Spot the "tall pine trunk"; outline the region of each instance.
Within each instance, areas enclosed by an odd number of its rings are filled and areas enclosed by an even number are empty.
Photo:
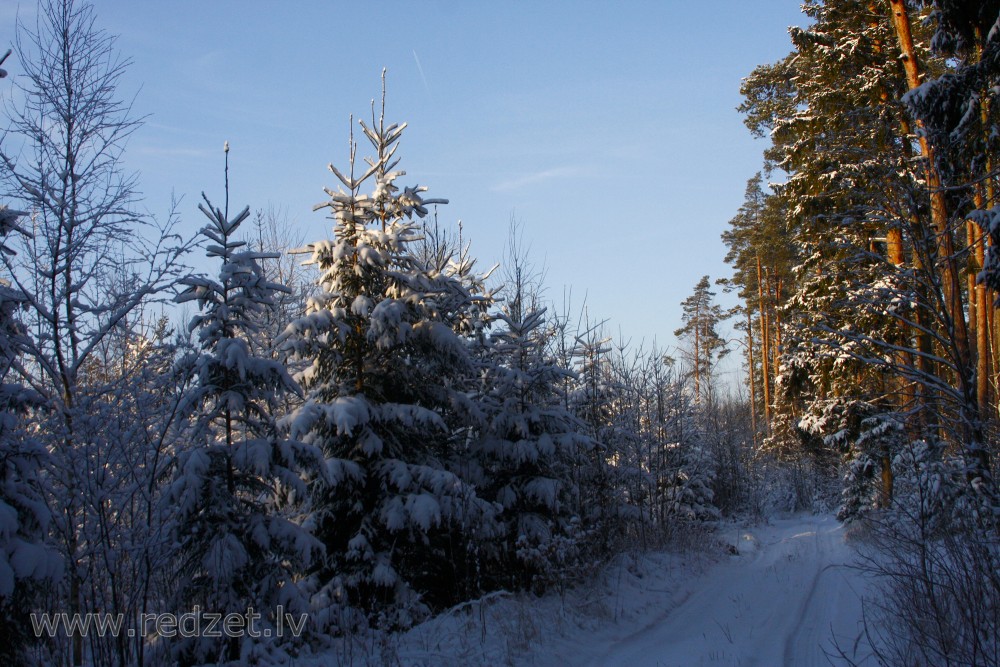
[[[962,287],[957,264],[954,238],[949,225],[949,212],[940,174],[937,167],[935,153],[926,133],[922,132],[922,122],[917,118],[918,139],[922,157],[925,164],[925,177],[930,196],[931,228],[935,238],[936,261],[926,268],[932,272],[940,266],[940,282],[944,299],[945,336],[949,344],[954,346],[954,361],[956,378],[961,402],[960,407],[962,423],[961,432],[964,447],[983,471],[989,471],[988,455],[982,445],[982,429],[979,419],[976,389],[971,383],[970,350],[968,332],[962,300]],[[901,49],[904,70],[909,90],[920,87],[920,73],[909,18],[904,0],[889,0],[892,19]]]
[[[769,325],[764,295],[763,274],[760,258],[758,254],[756,261],[760,328],[762,350],[761,354],[762,372],[762,389],[764,405],[764,425],[765,433],[770,433],[771,415],[770,364]]]
[[[756,445],[758,436],[757,413],[757,407],[754,354],[753,325],[752,315],[749,302],[746,308],[746,312],[748,368],[748,379],[750,399],[750,411],[752,435],[754,444]]]

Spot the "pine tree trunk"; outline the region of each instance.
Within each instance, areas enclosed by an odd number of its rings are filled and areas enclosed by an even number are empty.
[[[976,369],[976,389],[980,415],[984,417],[990,413],[990,331],[989,310],[993,307],[985,285],[977,284],[976,276],[984,265],[986,236],[970,221],[970,244],[974,249],[972,256],[973,265],[969,273],[969,278],[971,285],[970,294],[975,294],[976,307],[975,311]],[[981,209],[987,205],[982,194],[982,189],[978,189],[975,198],[975,205]],[[970,308],[970,320],[973,314]]]
[[[749,391],[750,397],[750,411],[752,435],[754,444],[756,444],[758,435],[757,422],[757,403],[755,385],[755,375],[754,350],[752,316],[749,302],[746,307],[747,325],[748,376]]]
[[[780,312],[778,308],[782,287],[782,281],[777,275],[777,270],[772,268],[770,285],[773,285],[773,291],[772,302],[775,314],[773,327],[774,331],[774,343],[773,348],[774,356],[773,363],[775,369],[779,364],[779,357],[782,347],[782,330]]]
[[[996,413],[992,408],[994,399],[991,389],[992,372],[997,365],[994,360],[995,346],[990,346],[995,337],[993,316],[996,294],[984,285],[977,285],[977,297],[983,306],[977,313],[978,320],[977,337],[977,389],[980,405],[980,416],[985,419],[993,418]],[[977,207],[983,209],[993,206],[995,202],[994,183],[992,177],[987,177],[981,190],[982,202],[977,202]],[[977,265],[980,271],[984,265],[986,245],[989,241],[989,234],[982,233],[975,252]],[[983,127],[989,127],[991,99],[990,95],[982,95],[980,111]],[[986,151],[984,168],[987,175],[993,174],[992,154],[990,151]],[[982,44],[981,34],[977,34],[979,44]],[[982,54],[980,49],[979,54],[980,59]]]
[[[970,302],[974,293],[977,306],[975,313],[976,373],[976,392],[980,418],[990,416],[992,400],[990,382],[993,363],[991,344],[993,337],[993,306],[996,296],[983,285],[978,284],[977,276],[984,266],[986,244],[989,240],[989,235],[982,232],[975,223],[969,221],[969,245],[974,249],[970,254]],[[985,150],[984,181],[976,186],[974,194],[974,203],[977,209],[985,209],[993,205],[992,152]],[[983,89],[980,100],[980,118],[983,128],[990,128],[990,94]],[[981,29],[977,26],[975,30],[977,62],[982,60],[982,46],[984,42]],[[988,129],[982,138],[985,144],[989,143]],[[970,308],[970,320],[974,318]]]
[[[977,311],[976,345],[977,349],[977,393],[980,409],[980,414],[983,418],[990,414],[991,399],[990,382],[990,327],[988,312],[991,306],[991,300],[984,285],[976,285],[977,300],[982,305]],[[977,262],[982,266],[983,245],[981,241],[977,248],[976,254]]]
[[[763,282],[763,274],[759,254],[756,259],[761,344],[762,348],[762,389],[764,405],[764,425],[765,433],[770,433],[771,414],[770,371],[769,326],[767,312],[765,305]]]
[[[897,396],[897,404],[904,413],[913,408],[916,400],[914,385],[911,381],[914,360],[909,348],[907,327],[903,325],[899,334],[901,339],[900,349],[895,355],[896,363],[903,372],[896,375],[896,385],[893,389]],[[887,254],[889,262],[898,269],[903,269],[905,262],[903,243],[902,230],[896,226],[887,231]],[[891,505],[893,494],[894,475],[891,467],[891,456],[889,451],[883,453],[881,464],[881,503],[884,508]]]
[[[962,300],[962,288],[958,270],[952,231],[949,227],[949,214],[945,194],[936,164],[934,150],[922,128],[922,123],[917,119],[918,139],[922,157],[925,163],[925,175],[930,197],[931,211],[931,225],[936,241],[937,260],[940,264],[942,290],[945,302],[946,333],[955,349],[955,369],[962,402],[960,407],[964,424],[962,437],[982,464],[981,434],[978,425],[978,407],[974,387],[970,386],[970,355],[969,340]],[[908,87],[912,90],[920,86],[920,74],[907,11],[904,0],[889,0],[893,22],[900,45]],[[928,266],[927,270],[933,270],[936,266]]]
[[[992,419],[998,417],[998,403],[1000,403],[1000,333],[995,322],[996,307],[991,307],[986,313],[988,321],[988,342],[990,353],[990,389],[993,400],[990,412],[987,416]],[[999,295],[992,289],[987,289],[987,298],[991,304],[996,304]]]
[[[978,270],[975,266],[975,254],[974,249],[977,245],[978,233],[978,228],[975,222],[966,220],[966,246],[969,250],[966,274],[966,292],[968,296],[968,316],[970,349],[973,341],[978,341],[978,311],[982,307],[976,288],[976,275]],[[978,365],[978,355],[976,361]]]
[[[698,312],[699,321],[696,321],[694,329],[695,338],[694,345],[694,369],[695,391],[695,403],[700,403],[700,369],[701,361],[700,340],[699,336],[700,332],[700,312]]]
[[[961,289],[955,257],[954,239],[948,224],[949,219],[947,203],[940,176],[936,166],[934,151],[922,129],[922,124],[918,119],[918,141],[925,164],[926,177],[931,203],[931,224],[937,238],[937,252],[942,263],[942,284],[949,316],[954,326],[956,343],[963,361],[967,361],[969,352],[967,330],[961,298]],[[890,0],[895,28],[899,39],[908,86],[912,90],[920,86],[920,75],[907,11],[904,0]]]

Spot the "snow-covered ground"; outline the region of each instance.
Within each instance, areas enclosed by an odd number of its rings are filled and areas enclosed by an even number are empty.
[[[652,624],[626,635],[600,651],[586,664],[601,665],[684,667],[716,665],[816,666],[831,664],[827,657],[837,655],[833,640],[851,656],[863,657],[865,651],[858,639],[861,634],[861,598],[867,582],[857,571],[845,566],[853,560],[852,549],[846,544],[842,527],[831,517],[800,516],[790,519],[773,521],[771,526],[738,532],[739,555],[720,563],[695,580],[685,583],[678,605]]]
[[[463,665],[558,665],[690,667],[707,666],[804,666],[839,664],[832,639],[861,665],[869,650],[861,637],[861,597],[869,584],[863,575],[848,566],[854,559],[854,549],[845,542],[843,527],[831,516],[802,515],[772,520],[766,525],[752,527],[725,525],[696,549],[622,557],[587,586],[542,598],[497,594],[455,609],[387,642],[371,637],[324,656],[340,664]]]

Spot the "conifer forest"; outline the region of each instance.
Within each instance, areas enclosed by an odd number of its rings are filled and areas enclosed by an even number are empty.
[[[731,219],[714,221],[726,251],[727,275],[663,276],[692,286],[684,302],[655,305],[675,313],[679,328],[623,342],[615,323],[560,299],[525,228],[513,222],[498,265],[482,263],[431,176],[408,172],[407,101],[393,97],[392,73],[376,78],[342,135],[319,127],[334,163],[316,170],[317,203],[303,239],[277,213],[230,199],[230,145],[213,157],[220,177],[166,212],[149,212],[141,174],[126,166],[130,138],[144,127],[125,78],[133,64],[105,23],[101,0],[40,0],[29,16],[2,24],[0,91],[0,665],[117,666],[176,665],[789,665],[1000,666],[1000,164],[1000,0],[805,0],[784,58],[746,66],[738,111],[764,155]]]

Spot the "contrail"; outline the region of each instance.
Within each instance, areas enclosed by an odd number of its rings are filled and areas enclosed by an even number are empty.
[[[429,96],[431,96],[431,92],[426,78],[422,67],[419,59],[415,50],[412,51],[412,52],[419,73],[426,91]]]

